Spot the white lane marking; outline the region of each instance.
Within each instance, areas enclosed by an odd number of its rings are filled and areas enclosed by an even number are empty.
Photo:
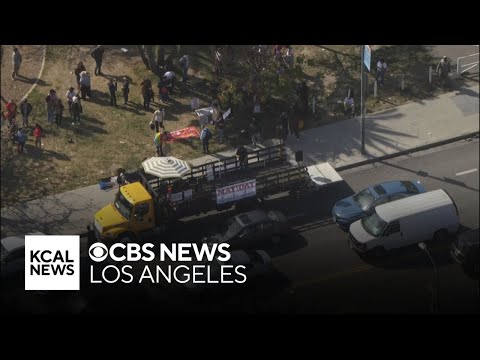
[[[473,169],[472,169],[461,172],[454,174],[457,176],[465,175],[466,174],[475,172],[479,169],[475,168]]]

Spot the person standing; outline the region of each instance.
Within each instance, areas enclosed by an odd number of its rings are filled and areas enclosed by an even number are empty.
[[[20,106],[20,111],[22,115],[23,125],[24,127],[28,127],[28,120],[31,113],[33,109],[31,104],[27,102],[29,101],[25,98],[22,102]]]
[[[387,65],[384,58],[381,58],[377,64],[377,79],[376,77],[377,82],[379,81],[379,83],[382,87],[384,84],[384,79],[387,68]]]
[[[251,137],[252,145],[255,146],[259,138],[259,131],[257,122],[256,118],[252,118],[252,120],[249,126],[249,132]]]
[[[117,107],[116,98],[117,84],[116,80],[114,83],[113,79],[110,79],[108,84],[108,88],[110,93],[110,105],[113,106]]]
[[[153,122],[155,126],[155,132],[158,133],[160,128],[165,129],[164,124],[165,112],[163,108],[160,109],[155,111],[153,117]]]
[[[97,47],[92,51],[91,55],[94,59],[96,63],[95,72],[94,72],[96,76],[104,74],[101,72],[101,68],[103,59],[104,49],[102,45],[97,45]]]
[[[166,135],[166,131],[160,132],[161,131],[157,131],[155,136],[154,139],[154,143],[156,147],[158,156],[165,156],[163,152],[163,146],[165,141]]]
[[[248,166],[248,153],[245,147],[243,145],[239,147],[236,152],[236,156],[239,161],[240,167],[246,169]]]
[[[91,99],[91,80],[90,75],[88,72],[84,71],[80,73],[80,88],[81,96],[82,100],[85,100],[87,96]]]
[[[75,68],[74,73],[76,77],[77,84],[77,88],[80,89],[80,75],[84,70],[86,73],[86,69],[82,61],[80,61],[77,65],[76,70]]]
[[[15,119],[18,112],[17,105],[13,99],[10,99],[8,103],[6,105],[6,117],[8,121],[9,125],[11,125],[14,119]]]
[[[17,149],[18,153],[22,153],[24,152],[24,148],[27,138],[27,134],[20,129],[19,129],[16,136],[17,144]]]
[[[169,91],[169,93],[174,94],[174,79],[176,75],[173,71],[168,71],[164,74],[163,78]]]
[[[72,98],[72,112],[73,120],[72,125],[76,123],[80,124],[80,115],[82,112],[82,106],[80,102],[80,99],[76,96]]]
[[[223,143],[224,139],[225,120],[224,120],[222,111],[218,114],[220,115],[218,120],[214,123],[218,133],[218,139],[220,143]]]
[[[43,130],[41,126],[37,123],[35,126],[33,133],[35,140],[35,147],[39,149],[41,149],[41,139],[43,134]]]
[[[444,87],[448,79],[448,75],[451,71],[450,64],[447,57],[445,55],[440,61],[437,66],[436,70],[439,75],[442,88],[443,87]]]
[[[61,99],[57,99],[57,101],[54,108],[55,114],[55,118],[57,126],[58,127],[62,126],[61,125],[63,115],[64,107],[61,101]]]
[[[289,133],[288,120],[288,116],[286,112],[285,111],[281,113],[280,119],[281,117],[282,134],[282,138],[285,143],[287,137]]]
[[[209,141],[212,136],[212,135],[209,129],[204,124],[202,127],[202,130],[200,134],[200,139],[202,142],[203,152],[204,154],[208,154],[209,152],[209,148],[208,150],[209,145]]]
[[[74,88],[72,87],[70,87],[66,94],[68,107],[70,116],[72,117],[72,108],[71,110],[72,102],[72,98],[77,95]]]
[[[46,100],[47,116],[47,120],[50,125],[54,122],[54,118],[55,114],[54,111],[56,103],[58,98],[55,90],[51,89],[45,99]]]
[[[151,94],[150,91],[152,84],[151,86],[151,81],[147,79],[146,79],[140,84],[141,86],[141,90],[144,101],[143,105],[145,110],[149,111],[150,109]]]
[[[126,78],[124,78],[125,81],[123,85],[122,86],[122,92],[124,100],[124,104],[127,105],[130,91],[129,86],[130,84],[128,79]]]
[[[189,60],[189,56],[184,54],[180,60],[180,64],[182,69],[182,82],[186,82],[188,79]]]
[[[12,75],[12,80],[15,80],[16,76],[18,76],[18,72],[19,72],[22,61],[22,56],[19,51],[17,47],[14,47],[12,55],[12,64],[13,68]]]

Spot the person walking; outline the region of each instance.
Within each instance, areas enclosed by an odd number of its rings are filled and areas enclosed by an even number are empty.
[[[12,63],[13,69],[12,74],[11,76],[12,80],[16,80],[16,78],[19,74],[17,73],[19,72],[22,61],[22,56],[19,51],[17,47],[14,47],[12,55]]]
[[[124,83],[122,86],[122,92],[124,100],[124,105],[127,105],[130,91],[129,86],[130,84],[128,79],[126,78],[124,78]]]
[[[161,109],[155,111],[153,116],[153,120],[152,120],[155,126],[155,132],[158,133],[160,128],[165,129],[164,124],[165,112],[163,108],[159,108]]]
[[[103,60],[104,49],[102,45],[97,45],[97,47],[92,51],[91,55],[94,59],[96,63],[96,65],[94,73],[96,76],[104,74],[101,72],[101,68]]]
[[[66,94],[67,102],[70,116],[72,117],[72,110],[71,108],[72,104],[72,100],[74,96],[78,96],[77,95],[74,88],[72,87],[70,87]]]
[[[20,107],[20,111],[22,115],[23,125],[23,127],[28,127],[28,120],[31,113],[33,109],[31,104],[27,102],[29,101],[25,98],[26,99],[23,99],[21,104]]]
[[[35,126],[33,133],[35,140],[35,147],[39,149],[41,149],[41,144],[42,146],[41,139],[43,134],[43,130],[41,126],[37,123]]]
[[[76,96],[72,98],[72,114],[73,118],[72,125],[76,124],[75,123],[79,124],[80,122],[80,115],[82,112],[82,106],[80,102],[80,99]]]
[[[376,79],[378,83],[379,81],[380,86],[383,86],[384,84],[384,79],[387,68],[387,65],[384,58],[382,58],[378,61],[377,66],[377,77]]]
[[[18,112],[17,105],[14,99],[10,99],[6,105],[5,108],[6,108],[5,115],[5,116],[8,121],[9,125],[11,125],[14,119],[15,119]]]
[[[204,125],[202,126],[202,130],[200,134],[200,139],[202,142],[203,152],[204,154],[208,154],[209,152],[209,140],[211,139],[212,135],[211,131]]]
[[[86,73],[86,69],[82,61],[78,62],[77,66],[74,71],[74,73],[76,77],[77,84],[77,88],[80,89],[80,75],[84,70]]]
[[[116,96],[117,86],[117,82],[115,81],[114,83],[113,79],[110,79],[108,84],[108,88],[110,93],[110,105],[116,107],[117,107]]]
[[[46,100],[47,116],[47,122],[51,125],[54,121],[55,113],[54,111],[56,103],[58,99],[55,89],[51,89],[45,99]]]
[[[446,84],[448,79],[448,75],[451,71],[451,67],[448,59],[445,55],[440,61],[437,66],[436,70],[439,75],[440,81],[442,87],[445,87]]]
[[[57,101],[54,108],[55,115],[55,119],[57,127],[59,127],[61,126],[64,108],[63,103],[62,105],[61,99],[57,99]]]

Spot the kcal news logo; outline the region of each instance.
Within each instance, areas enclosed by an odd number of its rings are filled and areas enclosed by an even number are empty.
[[[25,290],[80,290],[80,239],[78,235],[27,235],[25,238]]]

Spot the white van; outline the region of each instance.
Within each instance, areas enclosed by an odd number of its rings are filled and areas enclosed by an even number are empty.
[[[459,228],[458,209],[451,197],[443,190],[437,190],[405,198],[378,206],[365,218],[351,224],[349,241],[352,248],[362,253],[368,252],[377,255],[381,255],[389,250],[433,239],[440,239],[457,232]]]

